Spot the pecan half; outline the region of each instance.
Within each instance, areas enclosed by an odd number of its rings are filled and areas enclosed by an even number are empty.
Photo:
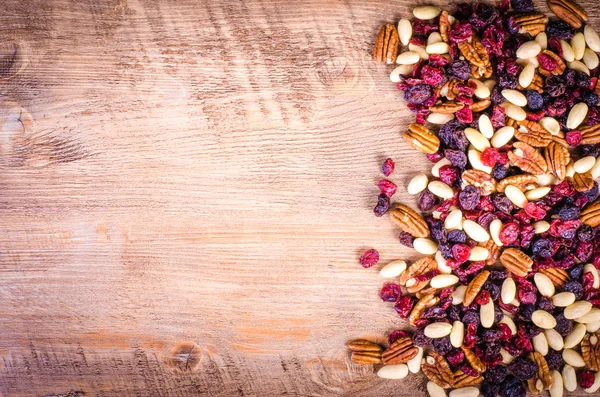
[[[528,89],[534,90],[538,92],[539,93],[543,93],[544,91],[544,81],[541,75],[537,73],[535,73],[534,77],[531,83],[527,88]]]
[[[482,373],[486,371],[486,366],[473,351],[462,346],[461,348],[465,355],[466,360],[473,369],[480,373]]]
[[[600,200],[596,200],[585,208],[583,210],[580,214],[580,218],[581,222],[589,226],[594,227],[600,225]]]
[[[600,371],[600,343],[598,343],[600,339],[600,331],[592,334],[586,334],[581,343],[581,350],[582,356],[588,368],[594,371]]]
[[[447,43],[449,42],[448,32],[451,26],[449,19],[449,15],[447,11],[445,10],[441,12],[439,19],[439,30],[443,41]]]
[[[471,305],[477,295],[480,291],[487,280],[491,272],[484,270],[478,274],[473,279],[468,285],[465,291],[463,300],[463,304],[465,307]]]
[[[515,129],[515,138],[519,140],[528,144],[533,147],[540,148],[546,147],[552,141],[551,134],[535,121],[524,120],[519,122],[518,121],[519,127]]]
[[[581,192],[585,192],[593,188],[594,184],[594,180],[593,179],[590,170],[582,174],[576,172],[573,177],[573,184],[576,191]]]
[[[399,36],[396,27],[392,24],[386,24],[381,27],[374,46],[373,57],[375,62],[391,64],[395,63],[398,54],[399,44]]]
[[[546,275],[552,282],[556,286],[561,288],[570,280],[570,276],[566,270],[557,268],[549,268],[547,269],[540,269],[540,273]]]
[[[551,71],[543,69],[541,66],[538,70],[541,74],[547,77],[551,75],[560,75],[566,70],[566,66],[562,58],[553,52],[548,50],[543,50],[541,53],[546,55],[552,58],[557,62],[557,66]]]
[[[351,342],[347,345],[352,353],[351,356],[351,361],[357,364],[376,364],[381,363],[381,360],[383,348],[379,345],[373,342],[366,340],[362,339],[358,339]]]
[[[428,154],[432,154],[437,152],[440,146],[440,142],[437,136],[432,133],[429,129],[420,124],[413,123],[409,125],[408,131],[402,134],[403,139],[416,150]]]
[[[533,37],[539,33],[545,31],[548,22],[548,18],[545,14],[537,12],[522,14],[514,17],[514,22],[519,28],[519,33],[522,34],[529,33]]]
[[[494,178],[489,174],[483,171],[477,170],[465,170],[462,176],[463,183],[466,185],[471,185],[477,187],[480,191],[482,195],[486,196],[492,194],[496,189],[496,183]]]
[[[429,380],[443,388],[448,388],[453,387],[454,381],[454,376],[448,363],[444,357],[432,351],[426,359],[426,362],[422,364],[422,370]]]
[[[432,307],[436,305],[440,302],[440,298],[432,294],[421,297],[417,302],[413,308],[409,316],[409,324],[414,325],[417,320],[419,320],[422,313],[426,308]]]
[[[576,29],[580,28],[582,26],[582,22],[588,21],[588,15],[586,11],[579,5],[575,2],[571,0],[549,0],[548,5],[552,12],[561,19],[566,22],[572,27]]]
[[[412,279],[420,275],[424,275],[432,271],[437,269],[437,265],[436,261],[432,258],[428,257],[424,257],[417,261],[412,264],[407,270],[403,272],[399,280],[401,285],[406,285],[408,280]],[[422,289],[426,287],[430,280],[424,280],[422,281],[416,281],[415,284],[409,286],[407,289],[409,293],[415,293]]]
[[[474,38],[471,44],[467,41],[465,41],[457,44],[460,51],[468,62],[472,65],[482,68],[486,68],[490,62],[489,55],[484,47],[478,39]]]
[[[448,101],[450,102],[445,102],[431,106],[429,109],[432,112],[444,114],[453,114],[462,109],[465,105],[462,103],[454,101]]]
[[[418,300],[426,296],[431,295],[437,296],[440,292],[442,290],[437,288],[431,287],[426,287],[416,292],[415,296],[416,296]]]
[[[544,357],[538,352],[534,352],[529,355],[530,360],[531,360],[537,364],[537,372],[535,377],[528,380],[528,386],[530,390],[533,395],[538,395],[544,390],[548,390],[552,383],[552,377],[547,363]]]
[[[596,144],[600,143],[600,124],[595,124],[597,125],[581,127],[579,130],[581,132],[582,136],[581,144],[584,145],[592,144]]]
[[[563,146],[555,142],[551,142],[544,150],[544,156],[548,166],[548,170],[552,173],[559,179],[564,179],[566,175],[566,167],[570,160],[570,154],[568,150]]]
[[[479,247],[480,246],[488,250],[489,254],[487,259],[485,261],[485,265],[490,266],[494,265],[499,257],[501,248],[497,245],[496,244],[493,239],[489,239],[487,242],[483,243],[479,243]]]
[[[507,153],[510,162],[524,171],[536,175],[544,174],[547,170],[547,166],[546,162],[540,153],[530,145],[523,142],[516,142],[513,144],[514,150]]]
[[[381,358],[382,362],[387,365],[392,364],[400,364],[405,363],[418,354],[418,349],[413,343],[412,338],[408,337],[401,337],[393,343],[382,353]]]
[[[469,106],[472,112],[477,113],[477,112],[481,112],[486,109],[491,105],[491,101],[488,97],[487,99],[483,99],[475,102],[471,105]]]
[[[532,268],[533,262],[530,257],[523,252],[517,249],[513,248],[506,248],[500,257],[500,261],[509,272],[516,275],[520,277],[526,277],[528,273]]]
[[[484,378],[481,376],[474,377],[466,374],[460,369],[454,372],[454,381],[453,388],[460,388],[479,385],[483,382]]]
[[[414,238],[423,237],[428,237],[430,233],[426,221],[415,211],[411,208],[403,204],[396,204],[395,208],[389,211],[392,221],[404,231],[411,234]]]
[[[496,185],[496,190],[499,192],[503,192],[508,185],[512,185],[518,188],[524,192],[532,188],[537,187],[537,178],[535,175],[527,174],[522,174],[520,175],[516,175],[510,176],[500,181]]]

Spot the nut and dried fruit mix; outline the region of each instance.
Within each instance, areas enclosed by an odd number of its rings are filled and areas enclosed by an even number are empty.
[[[359,339],[349,343],[353,363],[373,365],[382,378],[398,379],[423,371],[431,397],[451,396],[518,397],[548,392],[554,397],[579,389],[595,394],[600,388],[600,197],[597,179],[600,175],[600,100],[599,67],[600,37],[588,23],[587,12],[572,0],[549,0],[550,17],[534,9],[532,0],[502,0],[498,5],[460,4],[450,12],[431,5],[414,8],[414,18],[384,25],[377,35],[373,52],[376,63],[395,64],[389,78],[398,87],[416,119],[401,135],[405,142],[433,162],[431,174],[419,173],[406,186],[407,193],[418,196],[418,210],[392,200],[399,187],[389,179],[379,181],[380,194],[373,212],[379,217],[386,215],[400,229],[399,242],[424,256],[412,264],[398,259],[381,268],[380,275],[389,279],[380,290],[380,298],[390,303],[401,318],[409,319],[410,329],[392,331],[385,344]],[[380,254],[370,249],[359,260],[365,269],[377,265]],[[387,179],[394,172],[395,161],[387,158],[381,169]]]

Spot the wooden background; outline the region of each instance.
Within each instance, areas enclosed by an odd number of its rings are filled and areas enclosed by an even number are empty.
[[[401,382],[379,380],[369,367],[354,366],[346,357],[345,343],[357,336],[383,334],[406,324],[376,295],[383,282],[376,268],[363,270],[357,260],[365,248],[378,248],[384,264],[393,259],[415,259],[415,254],[401,247],[390,221],[372,216],[382,160],[391,155],[400,164],[392,179],[400,185],[398,199],[414,204],[405,187],[411,176],[429,166],[424,156],[410,151],[399,135],[411,118],[388,75],[390,68],[371,63],[371,47],[380,24],[409,15],[413,1],[331,1],[3,0],[0,16],[0,70],[4,77],[18,69],[17,76],[0,81],[0,394],[4,396],[278,396],[425,396],[423,374],[415,375]]]

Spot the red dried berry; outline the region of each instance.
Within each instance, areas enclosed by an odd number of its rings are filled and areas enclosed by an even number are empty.
[[[431,54],[429,57],[429,65],[435,67],[442,67],[448,64],[449,63],[448,59],[443,56],[436,54]]]
[[[450,352],[445,356],[448,361],[452,366],[456,367],[461,364],[464,360],[465,359],[465,355],[463,351],[458,349],[456,349]]]
[[[456,97],[456,101],[457,101],[464,104],[468,106],[472,105],[474,102],[473,98],[469,96],[465,95],[460,95]]]
[[[434,87],[440,86],[442,84],[446,82],[446,77],[444,72],[439,68],[434,67],[427,65],[422,67],[421,74],[424,82]]]
[[[392,158],[388,158],[383,162],[382,167],[382,173],[387,177],[392,174],[395,168],[395,163]]]
[[[489,291],[485,290],[481,290],[477,296],[475,300],[476,303],[480,305],[484,305],[490,302],[490,295]]]
[[[543,219],[546,215],[546,211],[538,206],[533,202],[529,202],[525,205],[524,209],[527,214],[532,218],[537,221]]]
[[[558,63],[555,59],[546,54],[542,53],[540,54],[539,54],[537,58],[539,63],[542,68],[548,71],[552,71],[553,70],[557,67]]]
[[[494,148],[489,147],[491,148],[487,148],[480,154],[480,159],[483,164],[487,166],[492,167],[498,162],[500,158],[500,154],[498,150]]]
[[[469,265],[465,271],[466,274],[469,275],[479,273],[485,266],[485,262],[481,261],[477,261],[479,262],[473,262]]]
[[[407,337],[408,335],[405,331],[401,330],[394,330],[388,337],[388,341],[389,345],[393,344],[396,340],[402,337]]]
[[[511,339],[512,335],[512,331],[508,325],[504,323],[500,323],[496,326],[501,332],[500,339],[504,341],[507,341]]]
[[[579,145],[580,144],[582,139],[582,135],[580,131],[576,130],[572,130],[566,133],[565,139],[569,145],[574,146],[574,147]]]
[[[460,244],[456,244],[452,247],[452,251],[454,259],[458,264],[461,264],[465,262],[469,259],[471,253],[471,249],[468,245],[458,243]]]
[[[381,299],[385,302],[395,302],[401,295],[400,285],[391,283],[388,283],[383,286],[380,291],[379,295]]]
[[[525,117],[529,120],[534,121],[538,121],[546,115],[546,111],[547,110],[543,109],[536,112],[526,112],[527,117]]]
[[[537,300],[537,288],[530,282],[524,279],[521,279],[518,284],[518,292],[517,296],[518,300],[521,304],[535,304]]]
[[[472,36],[473,32],[472,26],[467,22],[458,22],[453,24],[449,32],[448,33],[450,41],[454,43],[458,43],[466,41]]]
[[[502,229],[499,234],[499,238],[502,243],[506,246],[514,243],[518,238],[519,234],[519,226],[516,222],[512,222],[504,225]]]
[[[505,111],[502,107],[494,105],[491,118],[490,119],[493,127],[496,128],[500,128],[504,126],[505,126]]]
[[[437,153],[427,154],[427,157],[431,162],[436,163],[441,160],[445,156],[441,153],[439,152],[435,152]]]
[[[407,318],[409,315],[415,303],[415,298],[405,295],[398,298],[394,307],[395,311],[399,314],[401,318]]]
[[[582,370],[578,375],[578,382],[580,386],[584,389],[590,388],[594,383],[595,381],[595,375],[593,371],[587,370]]]
[[[369,268],[373,266],[378,263],[379,259],[379,255],[378,251],[374,249],[370,249],[364,253],[363,254],[360,258],[360,264],[365,268]]]
[[[393,182],[383,179],[385,180],[381,180],[378,184],[378,186],[381,192],[382,193],[391,198],[396,192],[397,190],[397,186]]]
[[[460,173],[459,169],[450,165],[445,165],[439,169],[439,174],[440,180],[450,186],[454,185],[460,174]]]
[[[457,119],[461,122],[465,124],[469,124],[473,122],[473,115],[470,107],[463,107],[463,108],[456,112],[455,115]]]

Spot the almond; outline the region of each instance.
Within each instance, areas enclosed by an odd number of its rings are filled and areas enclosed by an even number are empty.
[[[556,320],[553,315],[543,310],[537,310],[533,312],[531,318],[533,323],[537,326],[543,329],[549,329],[554,328],[557,324]]]
[[[494,219],[490,224],[489,228],[491,237],[494,242],[497,246],[501,247],[504,245],[503,244],[499,237],[499,234],[502,229],[503,225],[502,221],[499,219]]]
[[[433,6],[418,6],[413,9],[413,15],[418,19],[425,20],[429,20],[437,17],[441,13],[441,9],[437,7]]]
[[[417,63],[421,59],[418,53],[413,51],[406,51],[402,53],[396,58],[396,63],[402,65],[412,65]]]
[[[429,381],[427,384],[427,390],[429,394],[430,397],[446,397],[446,393],[444,389],[433,382]]]
[[[413,246],[416,251],[424,255],[431,255],[435,254],[438,249],[438,245],[432,240],[427,238],[416,238],[413,242]]]
[[[522,191],[517,187],[512,185],[508,185],[504,190],[506,197],[516,206],[520,208],[524,208],[528,201],[526,197]]]
[[[549,345],[548,347],[548,342],[544,333],[539,333],[532,338],[532,342],[533,344],[534,350],[545,356],[546,354],[547,356]]]
[[[393,364],[391,365],[385,365],[378,370],[377,375],[382,378],[387,379],[401,379],[405,378],[408,374],[408,366],[405,364]]]
[[[466,234],[472,239],[478,242],[484,242],[489,241],[490,237],[487,231],[481,226],[477,223],[471,220],[465,220],[463,223],[463,228]]]
[[[489,299],[488,303],[484,304],[480,306],[480,317],[481,325],[485,328],[491,328],[494,323],[495,312],[494,311],[494,304],[492,299]]]
[[[398,277],[406,270],[407,266],[406,262],[402,260],[396,260],[389,263],[380,270],[380,276],[387,278],[391,278]]]
[[[567,118],[567,128],[574,129],[578,127],[583,121],[587,115],[588,111],[588,105],[583,102],[579,102],[572,107]]]
[[[407,19],[401,19],[398,24],[398,32],[400,40],[401,43],[406,46],[408,45],[412,36],[413,31],[412,30],[412,26],[411,22]]]
[[[450,274],[439,274],[441,275],[434,276],[430,281],[430,286],[434,288],[438,288],[440,289],[444,288],[449,287],[458,283],[459,279],[457,276]]]
[[[452,326],[452,328],[450,334],[450,341],[452,345],[456,348],[460,348],[462,346],[464,339],[464,325],[465,324],[460,321],[455,321]]]
[[[535,41],[529,41],[524,43],[517,49],[516,54],[517,58],[523,59],[527,59],[535,57],[542,51],[540,44]]]
[[[465,387],[452,390],[449,394],[449,397],[478,397],[479,395],[479,391],[476,387],[470,386],[469,387]]]
[[[588,313],[592,308],[592,304],[587,301],[578,301],[568,306],[564,309],[564,313],[565,318],[570,319],[574,319],[582,316]]]
[[[571,39],[571,46],[574,53],[574,59],[577,60],[581,60],[583,57],[586,46],[586,43],[585,38],[583,33],[579,32],[574,35]]]
[[[518,80],[521,87],[526,88],[531,84],[535,75],[535,66],[531,63],[527,63],[519,75]]]
[[[409,194],[414,195],[419,194],[427,188],[428,183],[428,179],[427,175],[423,173],[419,173],[412,178],[407,186],[407,190]]]
[[[490,139],[493,137],[494,133],[493,127],[490,119],[488,115],[482,114],[479,119],[479,128],[481,133],[485,138]]]
[[[452,328],[452,324],[441,322],[437,322],[439,323],[434,323],[430,324],[425,327],[424,332],[425,336],[435,339],[444,337],[450,334]]]
[[[514,127],[509,126],[505,126],[497,130],[494,135],[491,139],[491,143],[494,148],[499,148],[505,145],[513,138],[515,131]]]
[[[552,376],[552,384],[549,389],[550,397],[563,397],[564,390],[563,379],[561,375],[557,370],[553,370],[551,374]]]
[[[554,285],[548,276],[541,273],[536,273],[534,276],[534,281],[537,288],[541,295],[547,297],[551,297],[555,294],[555,289]]]
[[[504,281],[502,285],[501,292],[501,299],[504,304],[509,304],[515,299],[516,293],[516,284],[512,278],[508,277]]]
[[[586,326],[582,324],[576,324],[570,334],[565,337],[564,342],[564,349],[575,347],[579,345],[586,333]]]
[[[567,391],[571,392],[575,390],[577,386],[576,374],[574,368],[568,364],[563,367],[562,373],[562,377],[564,386]]]
[[[566,364],[567,364],[573,367],[578,368],[585,367],[585,363],[581,354],[576,351],[572,349],[566,348],[568,349],[563,350],[562,356]]]
[[[454,190],[450,186],[445,183],[441,181],[431,181],[428,185],[428,189],[435,195],[443,199],[449,199],[454,197]]]
[[[416,356],[410,359],[407,363],[408,368],[411,373],[417,373],[419,372],[421,368],[421,364],[423,357],[424,351],[422,347],[418,346],[417,345],[418,351],[418,352]]]
[[[563,349],[564,347],[564,341],[562,337],[556,330],[552,329],[546,329],[545,331],[544,329],[544,334],[548,343],[549,347],[550,347],[554,350],[559,351]]]
[[[592,51],[596,52],[600,52],[600,38],[592,26],[586,24],[584,28],[584,35],[587,45]]]
[[[595,52],[588,48],[586,48],[584,52],[583,59],[583,61],[587,68],[591,70],[597,68],[600,62],[598,56]]]
[[[520,107],[523,107],[527,105],[527,99],[524,94],[517,90],[509,89],[503,89],[501,92],[502,96],[507,100],[513,104]]]
[[[563,58],[568,62],[571,62],[575,60],[575,56],[574,51],[570,45],[569,43],[564,40],[560,40],[560,42],[562,53]]]
[[[552,297],[553,303],[555,306],[560,307],[565,307],[569,306],[574,303],[576,299],[575,295],[571,292],[562,292],[557,294]]]
[[[487,138],[485,138],[478,130],[469,127],[464,130],[464,133],[467,139],[478,151],[483,152],[485,149],[490,147],[490,143]]]

